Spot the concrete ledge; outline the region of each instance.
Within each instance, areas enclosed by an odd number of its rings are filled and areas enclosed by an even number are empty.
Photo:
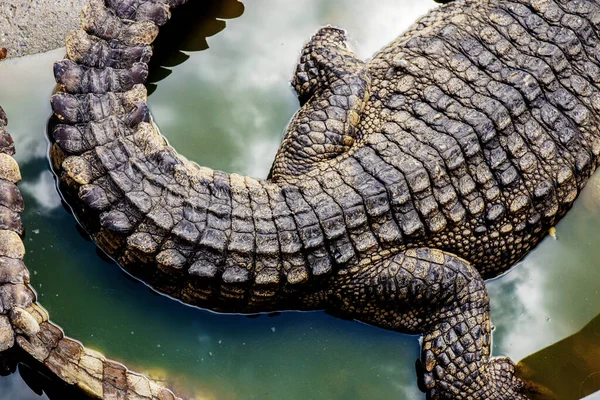
[[[86,0],[1,0],[0,6],[0,48],[6,48],[8,58],[43,52],[64,46],[67,33],[78,27],[80,11]]]
[[[600,391],[598,391],[582,399],[583,400],[600,400]]]

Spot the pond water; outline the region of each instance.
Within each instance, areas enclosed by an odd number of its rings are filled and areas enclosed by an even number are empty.
[[[48,100],[53,88],[52,63],[63,56],[63,50],[0,63],[0,101],[8,115],[24,180],[20,186],[25,199],[26,259],[40,302],[49,310],[52,320],[64,328],[67,334],[139,371],[174,382],[175,387],[200,399],[425,399],[417,388],[414,365],[419,353],[418,338],[337,319],[320,312],[252,316],[220,315],[186,306],[155,293],[129,277],[99,253],[61,203],[47,159],[45,124],[50,113]],[[162,132],[182,154],[206,166],[265,178],[287,123],[299,106],[288,83],[302,45],[321,25],[330,24],[347,28],[354,51],[365,59],[394,38],[435,4],[422,0],[378,0],[376,9],[370,0],[304,0],[254,0],[243,5],[233,0],[206,0],[192,9],[183,9],[174,25],[179,31],[187,20],[195,23],[176,41],[170,34],[157,45],[158,61],[153,68],[149,105]],[[556,228],[557,240],[549,236],[522,262],[505,275],[488,283],[494,324],[494,354],[503,354],[522,361],[523,374],[550,388],[560,400],[577,399],[600,389],[600,248],[600,175],[596,176],[565,219]],[[17,373],[0,379],[0,399],[40,399]],[[228,18],[225,22],[215,20],[215,16]]]

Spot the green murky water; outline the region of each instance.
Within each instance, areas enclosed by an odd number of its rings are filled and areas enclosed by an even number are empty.
[[[150,291],[146,286],[129,278],[113,263],[102,258],[60,202],[46,156],[45,125],[49,112],[48,99],[53,87],[52,63],[64,54],[59,50],[0,64],[0,102],[7,111],[23,176],[21,187],[27,205],[24,214],[28,266],[41,303],[49,310],[52,319],[64,328],[67,334],[115,359],[153,375],[175,380],[176,385],[204,399],[425,399],[417,389],[414,365],[419,350],[417,337],[397,334],[349,321],[343,321],[319,312],[254,317],[216,314],[186,306]],[[149,102],[156,121],[171,143],[187,157],[214,168],[262,177],[266,176],[286,124],[299,105],[288,83],[302,44],[322,25],[331,24],[347,28],[354,50],[365,59],[396,36],[434,4],[423,0],[380,0],[376,4],[368,0],[329,1],[325,0],[255,0],[242,6],[234,1],[205,1],[201,7],[180,17],[198,22],[176,46],[182,50],[202,50],[191,53],[166,51],[165,43],[159,45],[160,66],[177,65],[169,76],[167,69],[154,67],[153,77],[158,81]],[[508,274],[489,283],[494,323],[494,353],[525,360],[524,374],[551,388],[559,399],[577,399],[600,389],[600,235],[600,191],[589,186],[568,216],[557,227],[557,241],[549,237]],[[18,373],[0,379],[0,399],[32,399],[39,398],[21,379]],[[215,14],[231,17],[225,24],[214,20]]]

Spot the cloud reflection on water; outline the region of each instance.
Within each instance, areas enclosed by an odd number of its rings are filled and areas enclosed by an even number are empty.
[[[45,170],[39,174],[37,180],[28,179],[22,183],[21,182],[20,188],[22,192],[27,194],[39,204],[39,209],[45,211],[45,213],[49,213],[56,208],[61,207],[61,198],[55,188],[55,184],[54,177],[51,171]]]

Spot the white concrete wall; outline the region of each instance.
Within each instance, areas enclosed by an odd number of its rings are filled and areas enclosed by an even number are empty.
[[[0,0],[0,48],[7,48],[9,58],[30,54],[38,53],[64,46],[66,34],[77,26],[79,13],[85,0]]]

